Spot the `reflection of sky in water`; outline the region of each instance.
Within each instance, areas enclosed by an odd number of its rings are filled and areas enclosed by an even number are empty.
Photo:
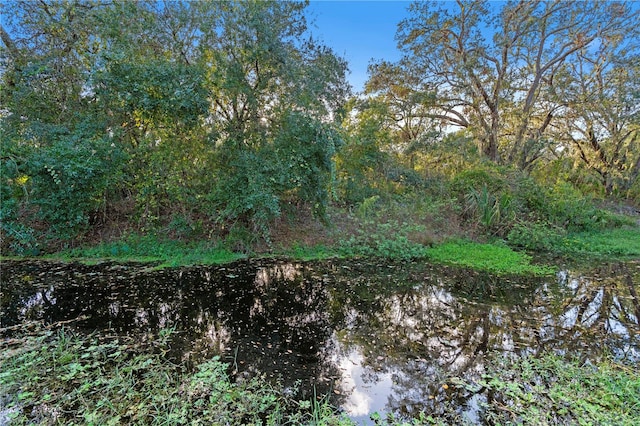
[[[341,408],[351,417],[359,423],[368,419],[370,413],[385,410],[392,385],[392,373],[377,374],[374,380],[371,379],[371,367],[362,365],[365,359],[359,349],[355,348],[343,354],[342,346],[339,341],[336,341],[338,349],[332,356],[332,362],[336,363],[342,374],[336,390],[347,397]]]
[[[190,359],[193,354],[232,354],[231,363],[238,357],[237,367],[255,371],[266,366],[292,376],[287,383],[300,381],[309,386],[331,385],[340,406],[361,425],[372,412],[401,411],[411,413],[430,403],[437,409],[438,388],[446,376],[477,377],[484,371],[483,354],[494,352],[511,354],[528,353],[551,349],[566,353],[596,352],[605,345],[629,360],[640,360],[637,309],[623,281],[584,278],[563,270],[557,277],[527,291],[508,288],[506,293],[523,293],[505,302],[477,293],[488,285],[483,281],[476,287],[470,276],[451,277],[444,273],[420,273],[416,283],[406,286],[391,287],[387,268],[358,271],[338,266],[333,269],[285,263],[254,265],[248,271],[229,267],[193,269],[151,277],[148,281],[136,281],[120,270],[116,280],[69,286],[65,275],[59,275],[59,283],[44,285],[16,299],[14,316],[21,321],[44,318],[49,321],[66,320],[85,313],[92,316],[96,328],[120,321],[120,330],[138,329],[143,332],[169,327],[175,328],[183,346],[182,360]],[[466,412],[477,412],[478,397],[468,397]],[[26,285],[16,277],[17,288]]]
[[[36,311],[41,311],[47,305],[56,305],[57,300],[54,296],[55,290],[53,286],[50,286],[47,290],[43,291],[39,291],[35,294],[24,301],[20,310],[20,314],[24,317],[28,316],[31,312]]]

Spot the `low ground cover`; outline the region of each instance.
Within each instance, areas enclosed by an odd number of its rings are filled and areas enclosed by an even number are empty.
[[[481,404],[485,410],[484,417],[491,424],[511,425],[516,424],[536,424],[540,425],[567,424],[635,425],[640,417],[640,372],[637,365],[624,365],[611,358],[606,358],[597,363],[586,362],[570,356],[565,358],[552,353],[545,353],[540,356],[532,356],[511,360],[500,356],[492,361],[482,379],[474,383],[454,380],[452,385],[461,386],[472,391],[485,390],[490,397]]]
[[[497,274],[536,275],[549,275],[555,272],[553,267],[535,265],[531,263],[531,256],[521,252],[517,252],[506,246],[498,243],[490,244],[484,244],[461,240],[455,240],[438,245],[427,250],[426,255],[431,260],[440,263],[467,267]]]
[[[611,229],[600,231],[592,231],[570,234],[560,242],[556,249],[561,254],[572,256],[595,257],[626,258],[635,258],[640,257],[640,227],[624,227],[626,228]]]
[[[14,425],[39,424],[96,424],[199,425],[222,424],[271,425],[294,424],[330,424],[338,424],[344,420],[332,410],[324,399],[309,401],[285,397],[276,387],[259,377],[237,382],[227,375],[228,366],[216,358],[204,361],[192,372],[166,358],[168,331],[161,334],[157,340],[145,346],[126,337],[85,336],[63,329],[56,331],[42,328],[19,337],[5,340],[0,362],[0,423]]]
[[[158,338],[146,346],[127,337],[82,335],[63,328],[54,331],[50,328],[32,324],[2,342],[0,361],[0,421],[4,424],[150,424],[175,425],[188,424],[317,425],[355,425],[352,421],[333,409],[324,395],[312,400],[299,400],[283,394],[276,385],[259,377],[235,382],[227,375],[228,366],[216,358],[203,362],[191,371],[167,358],[166,338],[170,335],[170,330],[163,331]],[[455,377],[443,378],[442,388],[457,392],[486,395],[480,401],[481,419],[492,424],[572,424],[633,425],[640,416],[640,372],[637,365],[624,365],[608,357],[594,363],[543,352],[536,357],[512,358],[489,354],[488,370],[478,380],[465,380]],[[444,399],[440,416],[424,413],[413,419],[403,419],[392,414],[371,416],[378,425],[441,425],[452,419],[461,424],[470,424],[471,420],[462,416],[454,400]]]
[[[102,243],[92,246],[79,247],[62,251],[49,256],[58,259],[69,260],[82,259],[86,261],[102,259],[114,259],[122,261],[153,262],[159,263],[159,267],[166,267],[199,264],[218,264],[230,262],[246,257],[244,253],[234,252],[222,245],[205,241],[190,241],[174,240],[156,235],[137,235],[131,234],[120,240]]]

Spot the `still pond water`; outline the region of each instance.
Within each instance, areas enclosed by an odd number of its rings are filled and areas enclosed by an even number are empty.
[[[125,333],[153,341],[161,329],[171,328],[171,357],[192,366],[204,359],[217,355],[230,364],[230,374],[240,377],[260,373],[280,380],[288,390],[306,398],[319,394],[331,394],[331,401],[358,422],[365,422],[374,411],[411,417],[423,410],[437,415],[439,400],[454,398],[461,411],[472,420],[478,415],[478,395],[444,392],[441,387],[445,377],[476,378],[485,370],[488,354],[519,356],[548,350],[578,354],[586,360],[596,360],[605,350],[628,362],[640,362],[640,262],[603,265],[580,270],[567,268],[550,278],[506,278],[421,263],[383,264],[349,261],[294,263],[287,261],[245,261],[223,266],[152,270],[142,265],[105,264],[94,265],[7,261],[1,265],[1,327],[6,327],[30,321],[56,322],[84,318],[69,324],[86,332]]]

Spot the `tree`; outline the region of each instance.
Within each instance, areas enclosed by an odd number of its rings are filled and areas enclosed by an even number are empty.
[[[346,63],[327,48],[306,37],[306,22],[303,12],[305,4],[294,2],[236,2],[220,4],[219,14],[208,18],[202,45],[202,60],[207,70],[208,86],[212,89],[211,132],[215,141],[213,154],[219,174],[215,182],[212,197],[222,220],[240,220],[264,232],[267,221],[280,214],[280,201],[292,197],[310,203],[321,216],[326,205],[328,179],[332,170],[331,157],[340,141],[336,129],[340,106],[349,90],[345,80]]]
[[[555,139],[566,142],[566,151],[575,158],[577,169],[586,169],[587,173],[596,175],[606,195],[612,195],[616,191],[623,194],[631,188],[640,175],[640,64],[640,49],[631,41],[620,38],[604,39],[603,44],[594,52],[580,51],[574,61],[567,66],[566,72],[559,76],[561,81],[556,87],[556,95],[563,106],[562,115],[554,126]]]
[[[133,199],[141,222],[155,222],[169,215],[196,212],[223,221],[236,221],[265,230],[267,221],[279,213],[280,205],[289,198],[311,203],[317,213],[322,214],[326,201],[333,154],[340,141],[336,130],[342,102],[350,90],[345,80],[346,63],[326,47],[314,41],[307,33],[304,2],[129,1],[108,2],[84,0],[46,1],[17,1],[7,4],[8,20],[0,28],[2,44],[1,126],[4,140],[2,159],[2,202],[13,210],[2,213],[4,222],[43,227],[50,238],[70,238],[82,233],[99,216],[105,218],[110,203]],[[18,215],[20,208],[31,214]]]
[[[365,93],[368,97],[367,106],[376,109],[384,118],[384,125],[392,134],[393,140],[391,150],[400,152],[408,157],[411,169],[416,167],[416,154],[425,149],[439,134],[442,129],[435,130],[434,122],[429,116],[429,111],[426,106],[430,101],[430,94],[415,89],[421,78],[407,68],[386,61],[370,64],[369,69],[370,77],[366,84]]]
[[[450,126],[470,129],[475,136],[479,149],[490,161],[514,164],[523,169],[528,170],[549,149],[549,127],[561,108],[550,95],[556,83],[556,78],[580,52],[589,52],[605,40],[613,38],[632,40],[633,28],[638,24],[629,4],[602,2],[531,1],[507,2],[500,9],[486,1],[458,0],[452,8],[439,2],[416,2],[410,6],[411,16],[400,24],[398,35],[399,44],[405,53],[400,65],[422,76],[418,89],[431,95],[432,101],[427,116]]]

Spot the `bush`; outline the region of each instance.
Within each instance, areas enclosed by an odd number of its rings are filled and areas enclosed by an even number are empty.
[[[502,193],[496,197],[490,192],[485,185],[479,190],[472,189],[465,197],[465,210],[466,214],[482,227],[485,232],[492,234],[500,234],[503,228],[508,226],[513,216],[512,205],[512,199],[510,193]]]
[[[218,151],[215,156],[215,168],[220,170],[216,177],[217,181],[209,198],[220,221],[246,226],[257,237],[268,239],[268,225],[270,221],[280,216],[282,207],[285,201],[300,201],[309,204],[317,216],[324,220],[329,197],[328,190],[333,165],[331,159],[340,141],[336,131],[329,125],[299,113],[292,112],[284,114],[274,128],[272,135],[251,143],[239,142],[229,139],[223,144],[224,148]]]
[[[517,222],[508,234],[507,239],[511,246],[533,251],[554,251],[560,245],[565,234],[564,230],[548,223],[542,222]]]
[[[16,159],[10,152],[14,146],[10,146],[6,154],[0,161],[0,248],[4,254],[8,252],[20,255],[33,255],[38,253],[38,247],[34,229],[22,222],[22,218],[19,212],[23,198],[27,195],[27,185],[30,179],[25,175],[21,175]]]
[[[357,236],[353,236],[346,240],[341,241],[339,251],[341,255],[348,257],[358,256],[383,258],[390,259],[404,259],[404,260],[424,257],[425,253],[425,246],[417,242],[412,241],[409,236],[424,232],[424,227],[417,225],[412,225],[390,221],[392,222],[376,224],[374,230],[364,229],[360,230]]]
[[[473,168],[462,172],[455,176],[452,182],[451,187],[452,191],[457,195],[462,197],[472,191],[479,191],[485,188],[492,193],[496,193],[502,191],[506,188],[506,182],[504,177],[494,170],[486,168]]]
[[[104,201],[104,193],[121,175],[119,170],[123,160],[123,153],[103,140],[85,140],[70,137],[34,153],[28,164],[28,171],[32,181],[31,196],[30,201],[38,207],[38,217],[49,225],[48,237],[65,240],[72,239],[88,228],[90,213],[97,211]]]

